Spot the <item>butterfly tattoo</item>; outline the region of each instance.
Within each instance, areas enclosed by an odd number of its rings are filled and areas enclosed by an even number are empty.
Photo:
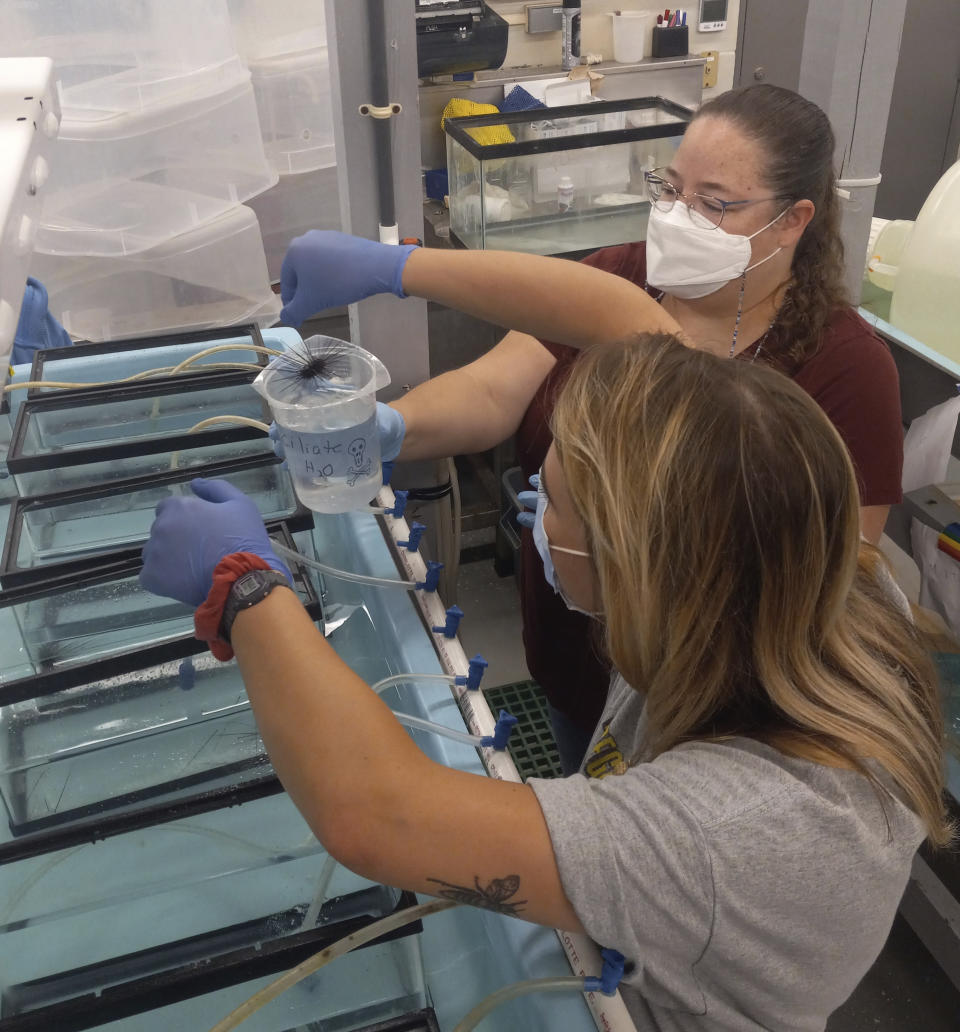
[[[492,880],[486,887],[480,885],[479,878],[475,876],[475,888],[458,886],[436,878],[429,878],[428,881],[444,886],[435,894],[443,898],[474,906],[481,907],[508,916],[517,916],[528,900],[510,900],[519,891],[520,879],[518,875],[510,875],[505,878]]]

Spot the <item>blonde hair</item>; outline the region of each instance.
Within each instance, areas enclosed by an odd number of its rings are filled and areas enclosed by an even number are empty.
[[[577,513],[585,526],[602,596],[608,656],[630,685],[646,694],[649,758],[686,741],[745,735],[785,750],[839,757],[886,794],[890,789],[875,767],[885,770],[901,797],[921,818],[933,843],[945,844],[952,834],[943,807],[943,729],[934,669],[911,621],[895,607],[861,550],[857,480],[845,446],[825,414],[796,384],[774,370],[689,349],[669,334],[649,334],[583,353],[556,402],[552,421],[555,446]]]

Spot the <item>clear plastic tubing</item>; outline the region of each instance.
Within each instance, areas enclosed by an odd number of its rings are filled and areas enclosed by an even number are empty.
[[[216,1025],[210,1032],[230,1032],[261,1008],[284,992],[337,958],[379,937],[415,921],[462,904],[451,900],[433,900],[426,903],[399,911],[349,935],[305,961],[262,989]]]
[[[358,574],[336,568],[307,557],[296,551],[274,542],[272,546],[276,554],[301,565],[309,567],[334,578],[354,583],[388,587],[398,587],[407,590],[415,590],[418,582],[386,578],[382,578]]]
[[[442,681],[449,684],[456,684],[456,675],[406,673],[389,676],[375,683],[371,687],[375,693],[380,694],[389,687],[395,685],[407,682],[422,681]]]
[[[452,1032],[471,1032],[488,1014],[501,1005],[521,996],[543,991],[584,991],[584,978],[576,976],[558,976],[554,977],[527,980],[503,988],[492,994],[475,1007],[458,1023]]]
[[[483,740],[480,736],[472,735],[466,732],[462,732],[425,719],[394,711],[395,718],[402,724],[409,727],[428,731],[460,743],[478,747],[482,746]]]

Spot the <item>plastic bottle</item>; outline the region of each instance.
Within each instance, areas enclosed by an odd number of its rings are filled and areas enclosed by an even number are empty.
[[[558,210],[562,214],[568,213],[572,210],[574,205],[575,189],[573,181],[569,176],[562,176],[558,182],[557,193]]]
[[[580,64],[581,50],[581,0],[563,0],[562,17],[562,69],[570,70]]]

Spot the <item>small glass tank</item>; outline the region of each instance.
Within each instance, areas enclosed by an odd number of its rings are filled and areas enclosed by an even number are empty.
[[[692,115],[690,110],[659,97],[617,101],[598,101],[563,107],[446,120],[451,232],[455,242],[470,249],[501,249],[540,254],[571,254],[645,238],[649,206],[642,173],[669,164]]]

